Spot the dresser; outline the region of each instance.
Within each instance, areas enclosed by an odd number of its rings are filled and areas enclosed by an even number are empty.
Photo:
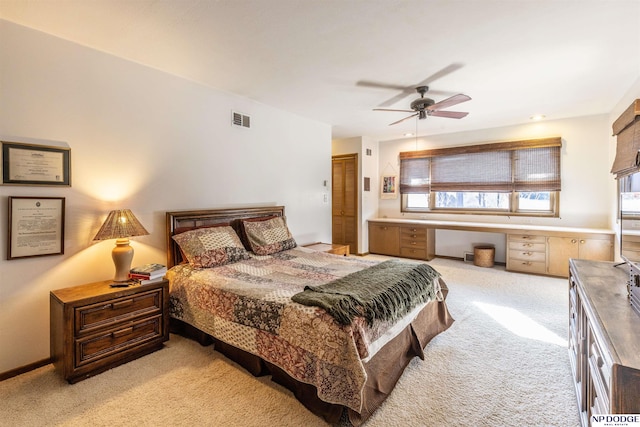
[[[568,351],[582,425],[586,427],[591,425],[590,419],[592,415],[603,414],[640,414],[640,317],[632,308],[629,302],[626,283],[629,277],[626,266],[616,266],[611,262],[605,262],[571,259],[569,281],[569,338]]]
[[[169,287],[167,279],[143,285],[134,285],[123,288],[114,288],[109,285],[114,281],[109,280],[56,290],[50,292],[50,348],[52,361],[55,367],[69,383],[73,383],[160,349],[169,338],[168,293]]]

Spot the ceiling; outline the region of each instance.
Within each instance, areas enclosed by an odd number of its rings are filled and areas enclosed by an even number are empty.
[[[546,120],[609,113],[640,75],[640,0],[161,0],[0,0],[0,18],[225,91],[245,96],[259,102],[332,125],[334,139],[365,135],[381,141],[402,138],[404,133],[419,131],[420,136],[526,123],[532,114],[546,114]],[[410,119],[392,127],[388,124],[409,114],[371,111],[399,94],[399,90],[361,86],[357,82],[368,81],[410,87],[429,79],[429,96],[437,102],[459,92],[470,96],[472,100],[447,109],[470,112],[465,119],[430,117],[424,120]],[[412,93],[387,108],[407,109],[418,93]]]

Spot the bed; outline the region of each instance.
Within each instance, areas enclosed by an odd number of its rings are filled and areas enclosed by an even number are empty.
[[[168,278],[170,282],[170,311],[172,332],[196,339],[203,345],[214,343],[215,349],[242,366],[255,376],[271,375],[272,380],[288,388],[303,405],[332,424],[347,421],[356,427],[366,421],[391,392],[409,362],[416,356],[424,358],[423,349],[431,339],[448,328],[453,322],[445,302],[448,290],[440,275],[425,264],[369,260],[362,257],[346,257],[316,251],[299,246],[287,228],[283,205],[250,208],[176,211],[166,213]],[[388,288],[374,295],[367,287],[369,283]],[[359,292],[356,301],[367,301],[361,305],[343,302],[355,300],[350,291]],[[411,304],[396,295],[411,291]],[[402,270],[402,279],[382,279],[386,273],[399,276]],[[344,286],[350,288],[345,297]]]

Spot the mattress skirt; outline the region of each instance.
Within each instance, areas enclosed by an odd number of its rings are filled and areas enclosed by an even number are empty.
[[[384,401],[391,392],[407,366],[416,355],[424,360],[423,350],[429,341],[449,327],[454,321],[450,314],[446,305],[446,296],[449,290],[441,279],[442,290],[445,300],[429,302],[410,324],[395,337],[385,344],[371,359],[364,363],[367,379],[363,393],[363,405],[360,413],[340,405],[324,402],[318,398],[315,386],[295,380],[280,368],[263,360],[259,357],[215,339],[190,325],[176,319],[171,319],[171,332],[195,339],[203,345],[214,343],[215,349],[244,368],[255,376],[271,375],[273,381],[291,390],[295,397],[309,410],[332,424],[337,424],[345,410],[352,425],[358,426],[365,422]]]

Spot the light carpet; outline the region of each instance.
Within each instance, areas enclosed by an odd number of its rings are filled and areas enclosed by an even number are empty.
[[[579,426],[579,421],[567,350],[568,297],[567,280],[506,272],[503,267],[485,268],[454,260],[436,259],[429,263],[440,271],[449,287],[448,306],[456,322],[426,346],[426,360],[413,359],[392,394],[367,423],[365,427],[415,426]],[[289,391],[270,381],[268,377],[256,378],[212,349],[172,334],[164,349],[73,385],[65,383],[49,365],[0,383],[0,426],[327,426],[323,420],[315,416],[298,403]]]

